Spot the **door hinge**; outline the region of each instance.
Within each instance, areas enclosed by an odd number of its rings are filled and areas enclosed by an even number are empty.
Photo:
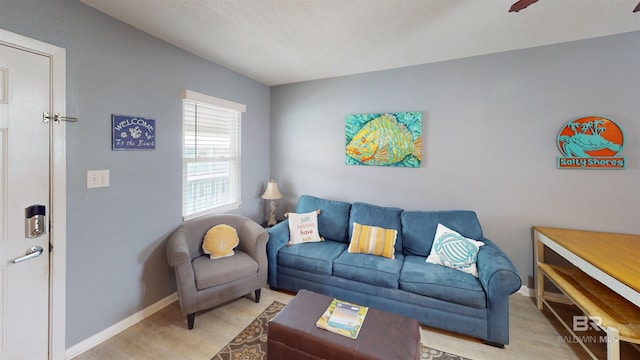
[[[49,252],[51,253],[53,250],[53,246],[52,242],[49,242]],[[51,234],[51,230],[52,224],[50,221],[48,224],[49,230],[49,234]]]

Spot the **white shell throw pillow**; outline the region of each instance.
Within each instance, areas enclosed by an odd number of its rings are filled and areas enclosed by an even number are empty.
[[[467,238],[441,224],[438,224],[432,248],[430,253],[425,262],[442,265],[479,277],[476,264],[479,248],[485,244],[483,242]]]

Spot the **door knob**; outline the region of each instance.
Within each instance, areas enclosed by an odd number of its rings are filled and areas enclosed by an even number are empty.
[[[17,263],[30,259],[40,256],[43,252],[43,248],[40,246],[34,246],[27,250],[25,256],[23,256],[14,260],[13,259],[13,263]]]

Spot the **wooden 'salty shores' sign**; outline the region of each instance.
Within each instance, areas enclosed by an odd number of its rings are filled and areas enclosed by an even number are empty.
[[[624,143],[624,135],[622,129],[614,122],[605,118],[594,116],[589,116],[570,121],[560,131],[557,137],[557,145],[563,156],[557,158],[557,166],[561,169],[624,169],[626,165],[625,158],[617,155],[622,151]]]
[[[156,133],[155,120],[146,118],[120,115],[112,115],[112,142],[113,150],[151,150],[155,149],[155,143]]]

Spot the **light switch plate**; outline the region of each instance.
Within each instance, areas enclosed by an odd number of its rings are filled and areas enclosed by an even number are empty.
[[[109,170],[89,170],[87,173],[87,188],[108,187],[109,185],[109,174],[110,176]]]

